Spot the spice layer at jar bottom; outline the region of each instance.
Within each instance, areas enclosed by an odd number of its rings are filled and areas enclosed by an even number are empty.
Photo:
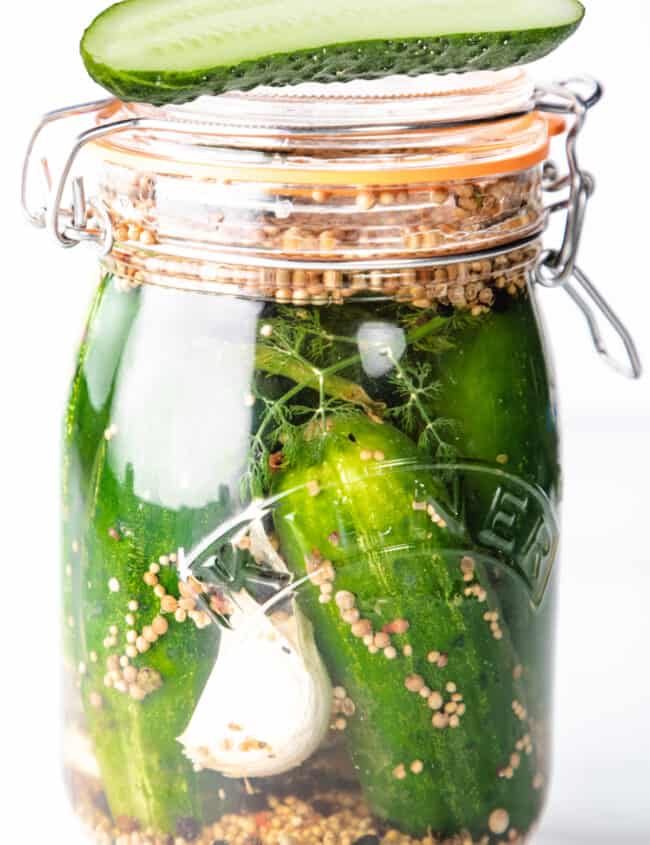
[[[101,282],[83,340],[65,423],[64,498],[64,583],[67,708],[66,769],[73,805],[95,841],[120,845],[245,845],[427,843],[496,845],[526,842],[541,813],[548,779],[559,480],[557,425],[553,388],[534,300],[521,261],[497,269],[483,307],[352,297],[343,304],[297,305],[136,285],[108,274]],[[469,268],[480,294],[486,267]]]

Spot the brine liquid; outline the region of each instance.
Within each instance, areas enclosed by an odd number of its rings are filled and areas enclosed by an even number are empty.
[[[109,276],[103,281],[84,340],[66,422],[64,581],[67,679],[66,776],[74,808],[95,841],[120,845],[272,845],[414,843],[523,843],[540,815],[547,782],[558,466],[554,406],[533,304],[518,284],[498,290],[492,308],[477,314],[386,301],[303,307],[125,285]],[[186,555],[212,537],[188,568]]]

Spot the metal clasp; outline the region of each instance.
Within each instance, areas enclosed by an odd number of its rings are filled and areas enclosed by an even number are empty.
[[[74,145],[58,178],[51,208],[42,206],[34,210],[31,205],[29,196],[32,162],[37,145],[45,129],[61,121],[86,115],[95,116],[117,104],[115,99],[105,99],[50,112],[43,117],[34,131],[28,145],[22,172],[21,197],[23,209],[28,221],[37,228],[50,228],[58,242],[65,248],[72,248],[82,242],[90,242],[98,245],[102,255],[107,255],[113,249],[113,235],[110,217],[103,202],[96,198],[87,199],[82,176],[72,180],[70,208],[64,208],[63,203],[73,165],[79,152],[90,140],[104,133],[102,127],[94,126],[77,136]],[[48,159],[44,156],[41,161],[49,192],[52,192],[53,186]]]
[[[576,265],[588,203],[595,190],[596,185],[594,175],[580,167],[577,144],[589,110],[599,102],[603,95],[603,86],[595,79],[586,76],[568,79],[553,85],[537,88],[535,105],[542,111],[572,116],[573,121],[566,138],[568,173],[562,176],[554,162],[547,162],[544,168],[543,189],[547,192],[556,193],[568,188],[570,196],[547,207],[549,216],[559,212],[567,212],[563,240],[559,249],[546,249],[541,253],[534,275],[535,282],[545,287],[563,289],[580,309],[586,320],[597,352],[618,372],[632,379],[639,379],[642,373],[641,361],[633,339],[625,326],[585,273]],[[602,315],[619,337],[625,349],[627,360],[623,363],[609,353],[596,314],[590,305],[589,300]]]

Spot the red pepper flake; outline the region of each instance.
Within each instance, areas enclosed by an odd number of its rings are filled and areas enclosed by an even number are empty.
[[[117,828],[123,833],[127,834],[136,832],[139,830],[140,826],[137,820],[128,816],[123,815],[117,817],[115,821]]]
[[[284,456],[283,451],[279,451],[269,455],[268,461],[271,472],[279,472],[283,468]]]
[[[258,828],[261,829],[268,827],[271,823],[273,816],[271,812],[266,811],[257,813],[254,816],[255,823]]]

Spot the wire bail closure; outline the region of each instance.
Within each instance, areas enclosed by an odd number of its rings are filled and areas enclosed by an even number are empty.
[[[350,262],[324,261],[299,263],[305,268],[361,271],[375,267],[423,268],[463,261],[477,260],[520,248],[535,240],[555,213],[566,212],[566,219],[563,240],[559,249],[543,249],[533,273],[534,281],[545,288],[562,288],[578,307],[587,321],[594,345],[599,355],[618,372],[629,378],[638,379],[642,373],[641,361],[633,339],[620,319],[577,263],[588,203],[595,190],[595,177],[580,167],[577,144],[589,110],[599,102],[603,94],[603,86],[590,76],[580,76],[537,88],[528,109],[574,117],[566,138],[568,173],[560,176],[559,168],[551,161],[545,163],[543,173],[543,189],[552,194],[569,188],[569,196],[546,207],[546,220],[539,233],[501,247],[463,255],[386,261],[358,261],[349,269]],[[64,199],[77,158],[86,145],[101,138],[137,129],[161,132],[186,132],[205,126],[201,121],[189,119],[185,121],[137,117],[94,124],[77,135],[54,188],[47,158],[43,157],[41,163],[49,193],[54,196],[50,207],[30,208],[29,193],[32,161],[38,141],[45,129],[60,121],[84,116],[95,119],[105,111],[108,115],[120,104],[118,99],[108,98],[50,112],[43,117],[33,133],[27,148],[22,174],[21,195],[23,209],[28,221],[37,228],[49,228],[61,246],[71,248],[83,242],[97,245],[101,257],[109,256],[114,246],[113,226],[107,207],[100,198],[86,198],[83,177],[77,176],[72,179],[70,208],[64,207]],[[628,360],[621,362],[610,354],[593,307],[599,311],[621,340]],[[230,254],[223,259],[231,263],[242,262]],[[340,127],[341,135],[348,130]],[[403,126],[404,131],[415,127]]]
[[[563,240],[559,250],[547,249],[542,252],[534,272],[534,281],[543,287],[563,289],[578,307],[587,321],[594,345],[598,353],[614,370],[631,379],[639,379],[642,374],[642,363],[633,339],[623,323],[577,263],[587,208],[596,186],[595,176],[580,167],[577,144],[588,113],[602,98],[604,91],[601,83],[587,75],[568,79],[553,85],[537,88],[536,105],[542,111],[572,116],[574,120],[567,134],[566,151],[569,172],[562,177],[554,162],[547,162],[544,167],[543,189],[554,194],[569,187],[569,197],[547,207],[548,216],[565,210],[566,218]],[[597,317],[589,301],[594,305],[620,338],[628,360],[623,363],[610,354],[599,325]]]

